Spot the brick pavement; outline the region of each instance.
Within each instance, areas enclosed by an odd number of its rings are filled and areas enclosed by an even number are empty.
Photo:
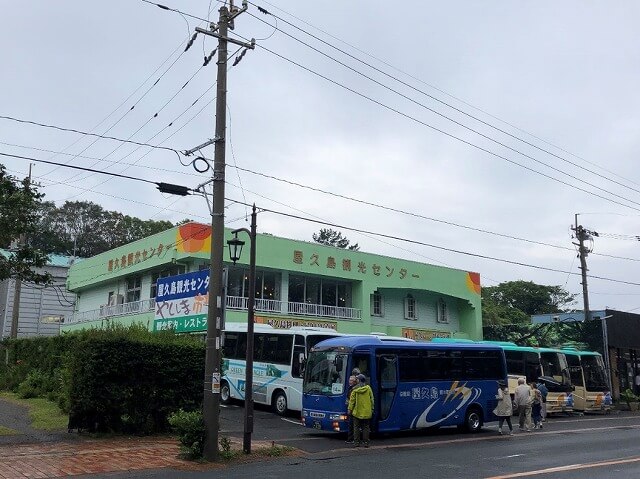
[[[203,470],[224,467],[219,464],[199,464],[177,458],[179,451],[177,440],[169,438],[110,438],[108,439],[84,439],[79,441],[67,442],[9,445],[0,447],[0,479],[48,478],[63,477],[85,474],[168,468],[188,470]],[[237,449],[238,445],[234,440],[233,447]]]

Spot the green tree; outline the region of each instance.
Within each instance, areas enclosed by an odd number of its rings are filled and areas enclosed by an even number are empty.
[[[318,234],[313,233],[313,241],[325,245],[345,249],[359,251],[359,244],[350,244],[350,240],[343,236],[341,232],[328,228],[321,228]]]
[[[490,340],[512,341],[518,344],[537,346],[547,346],[558,345],[568,341],[576,341],[580,342],[584,335],[576,327],[568,328],[558,327],[554,324],[531,324],[531,315],[557,313],[569,310],[575,303],[575,295],[568,292],[560,286],[548,286],[520,280],[501,283],[497,286],[482,288],[482,297],[483,333],[485,339]],[[574,333],[569,335],[569,328]]]
[[[482,303],[483,323],[488,324],[523,324],[530,323],[530,316],[536,314],[547,314],[566,311],[575,303],[575,295],[568,292],[560,286],[554,286],[540,285],[530,281],[516,281],[505,282],[493,287],[486,287],[482,289]]]
[[[0,254],[0,281],[9,278],[15,278],[25,281],[43,284],[51,281],[50,275],[46,273],[37,273],[33,269],[45,266],[48,257],[29,242],[29,238],[34,237],[38,231],[38,205],[42,196],[26,178],[21,182],[16,178],[7,174],[4,166],[0,164],[0,248],[11,248],[11,252],[5,255]]]
[[[173,227],[172,222],[162,221],[144,220],[114,211],[104,210],[100,205],[86,201],[66,202],[58,208],[52,202],[43,202],[40,207],[41,216],[40,227],[41,233],[37,239],[39,247],[48,252],[85,257],[89,257]]]

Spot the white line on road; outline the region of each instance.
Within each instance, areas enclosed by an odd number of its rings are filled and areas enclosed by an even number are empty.
[[[497,459],[508,459],[517,457],[524,456],[524,454],[512,454],[514,455],[510,455],[502,457],[498,457]]]
[[[300,422],[302,421],[298,421],[286,418],[281,418],[281,420],[294,424],[299,425],[297,426],[302,426],[304,425]]]

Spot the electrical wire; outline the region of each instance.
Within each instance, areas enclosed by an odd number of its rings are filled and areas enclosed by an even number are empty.
[[[31,161],[48,164],[55,165],[62,167],[74,169],[91,172],[97,174],[101,174],[116,177],[124,178],[136,181],[144,182],[156,185],[157,183],[153,181],[146,179],[100,170],[89,168],[72,165],[68,165],[63,163],[50,161],[36,158],[32,157],[28,157],[1,152],[0,151],[0,156],[2,156]]]
[[[498,145],[570,178],[582,182],[587,185],[613,196],[640,206],[640,203],[608,190],[580,178],[508,145],[503,142],[481,132],[432,108],[354,68],[281,29],[275,28],[285,35],[366,79],[423,108],[473,133]],[[436,98],[402,81],[342,50],[338,49],[340,51],[372,68],[405,85],[470,117],[480,122],[542,151],[598,176],[639,193],[639,190],[610,179],[550,152],[490,124]],[[267,24],[264,20],[248,12],[247,13],[251,16]],[[328,45],[333,46],[322,40],[317,39]]]
[[[284,13],[306,25],[371,58],[407,77],[433,89],[475,110],[539,141],[556,149],[572,156],[615,176],[633,184],[640,185],[640,183],[624,177],[618,174],[569,151],[517,126],[486,111],[454,95],[407,72],[402,70],[382,59],[373,55],[342,39],[308,22],[265,0],[260,0],[264,3]],[[277,16],[256,4],[250,1],[248,3],[256,7],[261,12],[272,16],[315,38],[315,36],[280,17]],[[317,39],[320,41],[330,44],[321,39]],[[336,46],[329,45],[340,51]],[[346,51],[342,53],[349,55]]]
[[[167,6],[147,0],[140,0],[142,1],[149,4],[154,5],[164,10],[175,12],[188,17],[205,22],[209,21],[208,20],[204,18],[193,15],[179,10],[174,8],[171,8]]]
[[[534,169],[502,155],[432,125],[406,113],[398,109],[373,98],[331,78],[284,56],[260,44],[255,45],[277,57],[350,92],[416,123],[456,140],[480,151],[484,152],[546,178],[569,187],[612,203],[638,211],[640,211],[640,208],[607,197],[573,184]],[[637,203],[630,200],[625,200],[633,203]]]
[[[180,158],[180,153],[176,150],[172,148],[129,140],[125,140],[120,138],[87,132],[80,130],[69,128],[22,119],[4,115],[0,115],[0,119],[12,121],[56,130],[76,133],[81,135],[97,137],[135,145],[148,147],[154,149],[160,149],[170,151],[174,153]]]
[[[266,208],[259,208],[264,212],[268,212],[293,219],[320,224],[333,228],[378,236],[385,238],[433,248],[458,254],[470,256],[483,259],[540,270],[565,274],[570,274],[576,276],[582,273],[567,271],[521,262],[450,248],[425,242],[372,231],[315,219],[300,216]],[[629,285],[640,286],[640,283],[626,281],[593,275],[587,275],[587,277],[595,279]],[[245,204],[245,206],[252,206],[234,199],[227,199],[238,204]]]

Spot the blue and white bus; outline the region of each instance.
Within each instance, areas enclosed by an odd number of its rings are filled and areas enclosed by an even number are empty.
[[[306,427],[337,432],[347,431],[346,407],[349,375],[355,366],[365,375],[374,392],[375,410],[371,425],[372,431],[387,432],[433,427],[458,426],[472,432],[480,431],[484,423],[497,420],[492,411],[496,405],[497,382],[507,380],[505,356],[501,347],[487,344],[445,343],[385,341],[381,338],[361,336],[344,336],[326,340],[318,344],[310,351],[304,372],[302,421]]]
[[[287,329],[278,329],[267,325],[255,324],[254,328],[253,377],[253,396],[254,402],[272,406],[276,413],[283,415],[289,410],[300,411],[302,407],[302,375],[308,351],[319,342],[341,334],[332,329],[313,327],[294,327]],[[224,405],[232,400],[244,400],[245,394],[247,336],[247,325],[239,323],[229,323],[224,331],[223,358],[221,388],[221,400]]]

